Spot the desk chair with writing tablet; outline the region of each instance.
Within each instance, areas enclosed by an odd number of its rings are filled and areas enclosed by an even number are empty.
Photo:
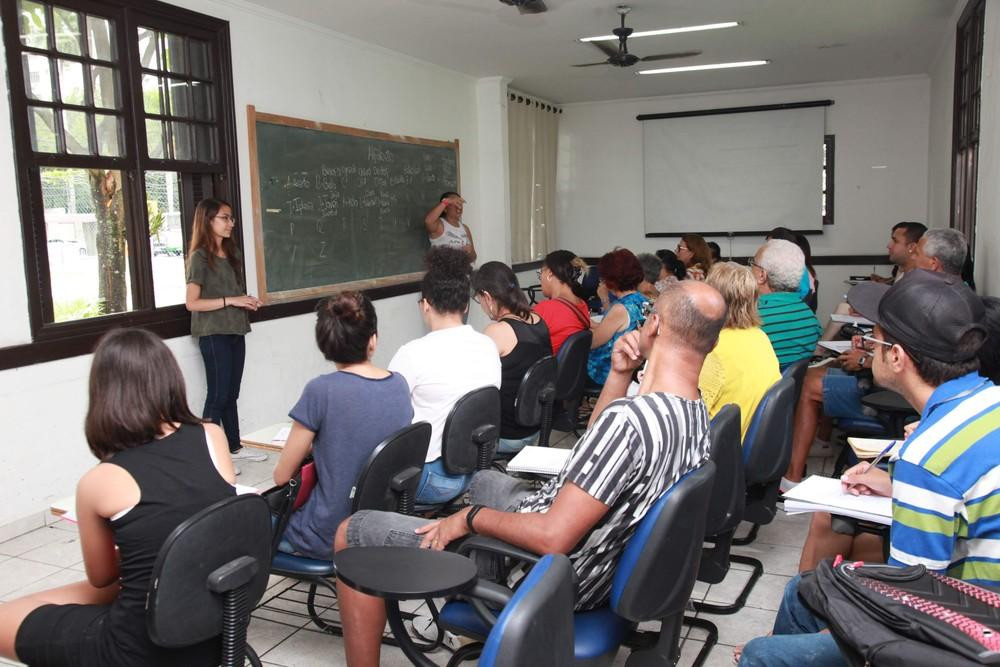
[[[592,338],[592,331],[583,330],[566,338],[556,356],[557,366],[554,407],[558,407],[563,410],[554,416],[548,432],[543,429],[540,438],[540,444],[549,442],[549,436],[553,427],[563,432],[572,432],[578,438],[580,437],[578,412],[587,382],[587,366]]]
[[[401,429],[376,446],[362,470],[352,490],[352,513],[365,509],[392,511],[408,514],[413,514],[413,501],[419,482],[432,428],[427,422],[417,422]],[[309,586],[306,603],[308,616],[319,629],[330,634],[342,635],[341,628],[322,619],[315,606],[318,587],[323,586],[331,596],[337,595],[333,579],[337,573],[333,560],[321,560],[279,552],[277,548],[292,513],[304,504],[315,483],[314,463],[307,463],[288,484],[265,492],[265,496],[278,496],[280,500],[272,506],[277,518],[271,542],[272,548],[270,573],[306,582]],[[275,596],[266,601],[260,608],[288,611],[266,606]]]
[[[538,446],[548,446],[548,435],[551,431],[557,369],[557,360],[549,354],[534,363],[522,378],[514,404],[515,418],[519,425],[526,427],[539,426]],[[514,454],[502,455],[498,453],[497,458],[511,458]]]

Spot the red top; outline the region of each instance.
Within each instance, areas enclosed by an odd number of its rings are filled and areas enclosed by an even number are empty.
[[[567,301],[558,299],[550,299],[535,305],[534,310],[545,322],[549,329],[553,355],[557,355],[562,344],[569,336],[589,328],[589,311],[586,303],[582,301],[576,304],[572,304]]]

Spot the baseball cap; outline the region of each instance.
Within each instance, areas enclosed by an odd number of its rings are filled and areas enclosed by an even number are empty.
[[[881,284],[865,282],[854,286],[848,294],[848,301],[853,309],[876,323],[907,350],[939,361],[950,362],[963,361],[969,357],[968,350],[961,352],[958,347],[965,334],[974,330],[982,331],[985,342],[986,330],[980,323],[984,315],[984,307],[980,298],[957,276],[920,269],[909,271],[891,287]],[[979,349],[972,351],[973,356]]]

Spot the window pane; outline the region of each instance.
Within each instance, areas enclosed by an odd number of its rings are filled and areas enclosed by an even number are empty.
[[[184,81],[167,78],[170,112],[172,116],[186,117],[190,117],[191,113],[191,94],[189,84]]]
[[[93,65],[90,68],[92,80],[92,84],[93,102],[96,107],[110,109],[115,109],[119,108],[117,89],[117,81],[116,72],[113,68]]]
[[[145,113],[156,114],[163,114],[162,95],[160,85],[160,79],[153,75],[144,74],[142,78],[142,83],[144,106]]]
[[[99,154],[103,156],[118,157],[122,156],[121,147],[121,121],[117,116],[101,114],[95,114],[95,120]]]
[[[146,201],[152,259],[155,306],[160,307],[184,303],[186,294],[185,269],[183,253],[183,236],[180,206],[180,175],[176,172],[158,172],[145,172]]]
[[[163,122],[149,119],[145,120],[148,156],[152,158],[165,158]]]
[[[41,168],[41,181],[45,212],[45,223],[54,315],[55,322],[75,320],[130,310],[132,303],[128,273],[125,222],[126,200],[124,196],[122,172],[96,169]]]
[[[71,154],[79,154],[84,155],[93,153],[89,143],[89,136],[87,126],[87,120],[88,114],[84,112],[78,111],[62,110],[62,115],[64,136],[66,144],[66,151]]]
[[[195,147],[198,161],[205,162],[217,162],[217,151],[216,130],[214,127],[202,125],[194,125],[194,133]]]
[[[193,160],[194,156],[191,143],[191,125],[187,123],[176,122],[172,122],[171,127],[173,147],[173,158],[179,160]]]
[[[194,81],[191,85],[192,101],[192,110],[194,117],[199,120],[214,120],[212,100],[212,85]]]
[[[208,79],[211,75],[208,46],[205,42],[198,40],[188,38],[190,57],[190,74],[195,77]]]
[[[112,33],[113,29],[113,23],[109,20],[93,16],[87,16],[87,28],[90,57],[98,60],[109,61],[113,61],[114,57]]]
[[[53,100],[52,84],[50,66],[50,59],[45,56],[32,54],[22,54],[26,93],[30,99],[49,101]]]
[[[75,55],[82,55],[80,15],[76,12],[61,8],[53,8],[56,48],[59,52]]]
[[[20,4],[19,30],[21,42],[27,46],[37,48],[47,48],[47,24],[45,10],[41,3],[22,0]]]
[[[186,74],[188,71],[187,59],[185,45],[185,39],[178,35],[167,33],[165,35],[165,49],[164,58],[167,71],[179,74]]]
[[[54,111],[48,108],[30,107],[29,114],[29,123],[31,135],[32,150],[36,152],[49,153],[54,153],[58,152],[55,129]]]
[[[85,96],[83,63],[59,59],[58,64],[60,94],[62,102],[67,104],[82,105],[86,104]]]
[[[155,31],[146,28],[138,27],[138,39],[140,62],[143,68],[152,69],[159,69],[158,46],[158,42]]]

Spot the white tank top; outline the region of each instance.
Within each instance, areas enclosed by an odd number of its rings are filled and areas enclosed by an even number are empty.
[[[464,225],[460,221],[457,228],[450,223],[445,218],[440,218],[443,225],[443,232],[439,237],[429,239],[432,247],[441,246],[463,247],[469,244],[469,239]]]

